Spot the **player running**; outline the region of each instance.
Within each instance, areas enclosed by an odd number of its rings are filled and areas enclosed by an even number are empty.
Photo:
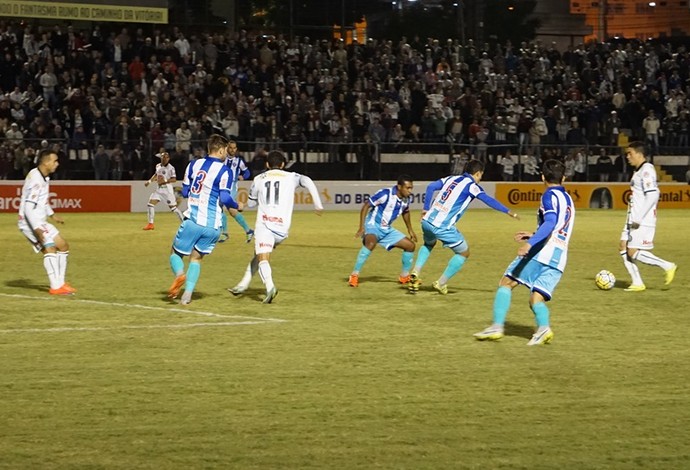
[[[154,173],[150,179],[145,182],[146,188],[155,181],[158,187],[150,196],[147,206],[148,223],[142,230],[154,230],[155,207],[162,199],[167,204],[172,212],[176,214],[181,222],[183,218],[182,212],[177,208],[177,202],[172,185],[177,181],[175,168],[170,163],[170,155],[164,150],[154,156],[161,158],[161,162],[156,165]]]
[[[226,160],[226,164],[230,170],[233,179],[231,187],[231,196],[237,201],[238,185],[239,181],[249,179],[251,173],[243,157],[237,154],[237,142],[230,140],[227,147],[228,157]],[[247,223],[243,215],[238,211],[234,209],[229,209],[228,212],[242,228],[246,235],[246,242],[249,243],[252,239],[254,232]],[[227,224],[228,220],[225,211],[222,216],[221,238],[219,240],[220,243],[225,242],[229,237]]]
[[[416,293],[421,283],[420,273],[437,241],[441,241],[444,246],[451,249],[454,253],[441,277],[432,283],[432,287],[440,293],[444,295],[448,293],[447,283],[454,275],[458,273],[470,255],[469,246],[462,233],[458,231],[455,225],[465,212],[470,204],[475,198],[481,201],[492,209],[505,213],[514,218],[519,219],[518,215],[490,196],[486,194],[478,184],[481,180],[484,172],[484,164],[477,160],[470,160],[465,167],[465,174],[458,176],[449,176],[429,184],[426,190],[422,222],[424,245],[420,248],[414,268],[410,276],[410,281],[408,286],[410,293]],[[434,200],[433,196],[436,191],[440,191]]]
[[[272,278],[272,269],[269,262],[272,251],[288,237],[294,205],[295,192],[298,187],[306,187],[311,196],[317,215],[321,215],[323,208],[318,191],[314,183],[309,177],[296,173],[284,171],[286,160],[282,152],[278,151],[270,151],[267,157],[267,171],[255,177],[249,191],[248,207],[253,207],[258,204],[254,237],[255,253],[247,268],[243,277],[239,283],[232,288],[228,289],[233,295],[239,295],[247,290],[254,275],[258,272],[266,289],[266,295],[262,303],[269,304],[274,300],[278,293]]]
[[[542,196],[538,216],[538,227],[536,232],[518,231],[513,238],[519,242],[524,242],[518,249],[518,255],[505,271],[495,295],[493,310],[493,323],[483,331],[473,334],[477,340],[500,340],[504,335],[504,323],[511,303],[512,291],[518,284],[523,284],[531,290],[529,302],[536,319],[537,329],[535,333],[527,344],[529,346],[551,343],[554,335],[550,327],[550,313],[546,303],[552,298],[553,292],[560,281],[566,265],[569,241],[573,231],[575,216],[575,209],[572,199],[563,186],[566,171],[563,163],[556,160],[546,160],[542,168],[542,179],[547,188]]]

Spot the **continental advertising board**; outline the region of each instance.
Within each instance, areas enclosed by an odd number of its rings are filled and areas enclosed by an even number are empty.
[[[0,17],[13,17],[64,20],[81,20],[85,21],[146,23],[167,24],[168,20],[168,0],[109,0],[103,3],[92,0],[74,0],[67,2],[45,0],[41,1],[25,0],[1,0],[0,5]]]
[[[630,196],[630,187],[628,183],[571,183],[564,185],[567,191],[573,199],[576,208],[582,209],[587,208],[597,208],[626,209],[628,200]],[[545,189],[544,183],[495,183],[495,197],[512,209],[529,208],[539,207],[541,197]],[[659,183],[660,193],[658,208],[690,208],[690,185],[678,183]]]

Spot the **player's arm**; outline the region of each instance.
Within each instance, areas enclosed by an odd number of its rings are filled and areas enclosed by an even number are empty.
[[[545,240],[552,234],[555,229],[557,221],[557,216],[555,212],[551,211],[545,213],[543,223],[539,226],[537,231],[518,249],[518,256],[526,256],[531,248]]]
[[[220,191],[220,196],[221,204],[228,209],[235,209],[239,211],[243,211],[244,205],[240,202],[236,201],[232,198],[230,190],[224,189]]]
[[[238,179],[241,180],[247,180],[251,177],[251,173],[244,159],[242,158],[241,157],[239,166],[240,172],[238,175]]]
[[[250,187],[248,194],[248,198],[247,205],[250,208],[256,207],[258,204],[258,188],[256,184],[256,180],[255,180]]]
[[[475,197],[486,205],[491,208],[500,212],[506,213],[511,217],[519,220],[519,217],[517,213],[512,212],[505,206],[497,200],[482,191]]]
[[[184,198],[188,198],[190,189],[192,173],[193,169],[193,164],[194,163],[190,162],[185,170],[183,181],[183,184],[181,190],[181,194]]]
[[[148,180],[144,183],[147,188],[155,179],[156,179],[157,175],[155,172]]]
[[[426,189],[424,202],[423,209],[423,214],[427,212],[430,208],[433,201],[433,196],[435,192],[440,190],[443,186],[443,180],[439,179],[429,184]]]
[[[417,238],[416,234],[413,229],[411,222],[410,212],[411,211],[407,210],[403,212],[402,217],[405,224],[410,238],[413,242],[417,242]]]
[[[300,175],[300,185],[306,188],[309,192],[312,198],[315,210],[318,216],[320,215],[324,208],[323,207],[318,190],[315,184],[311,178],[304,175]]]
[[[649,212],[655,208],[658,202],[660,195],[658,188],[655,188],[651,190],[645,191],[643,200],[641,205],[633,209],[635,219],[631,220],[630,229],[638,229],[642,220],[646,217]]]

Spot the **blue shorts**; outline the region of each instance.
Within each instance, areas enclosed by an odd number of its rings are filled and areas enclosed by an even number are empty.
[[[185,255],[190,255],[194,249],[202,254],[210,254],[213,250],[220,235],[220,229],[216,229],[199,225],[189,219],[185,219],[181,224],[176,234],[173,244],[173,249],[180,254]]]
[[[539,262],[531,258],[521,257],[517,257],[508,267],[503,275],[530,288],[531,291],[540,293],[547,301],[551,300],[553,292],[560,281],[563,273],[557,269]]]
[[[439,228],[434,226],[425,220],[422,220],[423,237],[425,245],[431,246],[437,241],[441,241],[444,247],[452,249],[456,252],[465,252],[469,248],[463,235],[454,226],[445,228]]]
[[[370,224],[365,226],[365,235],[371,234],[375,236],[378,244],[379,244],[389,251],[401,240],[405,238],[404,234],[396,229],[391,227],[382,227]]]

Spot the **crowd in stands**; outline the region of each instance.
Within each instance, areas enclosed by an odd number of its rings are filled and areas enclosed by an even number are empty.
[[[3,21],[0,27],[0,178],[21,178],[32,167],[35,152],[52,145],[60,154],[59,179],[81,174],[100,179],[140,179],[148,176],[153,154],[164,147],[181,167],[193,156],[203,154],[204,140],[214,132],[242,142],[252,142],[246,153],[276,144],[293,155],[308,142],[346,143],[370,142],[403,151],[423,151],[424,142],[449,147],[467,145],[469,153],[486,160],[488,147],[501,149],[495,163],[500,164],[506,152],[533,157],[534,161],[553,156],[565,159],[577,173],[578,160],[590,154],[619,154],[615,148],[624,138],[646,140],[650,153],[686,151],[688,145],[690,54],[684,46],[631,42],[623,44],[595,43],[561,50],[539,42],[487,45],[411,37],[397,41],[369,39],[362,44],[296,37],[253,35],[246,32],[187,33],[172,25],[146,31],[133,25],[106,32],[104,24],[85,29],[64,25],[42,26]],[[333,162],[343,159],[342,153],[331,152]]]

